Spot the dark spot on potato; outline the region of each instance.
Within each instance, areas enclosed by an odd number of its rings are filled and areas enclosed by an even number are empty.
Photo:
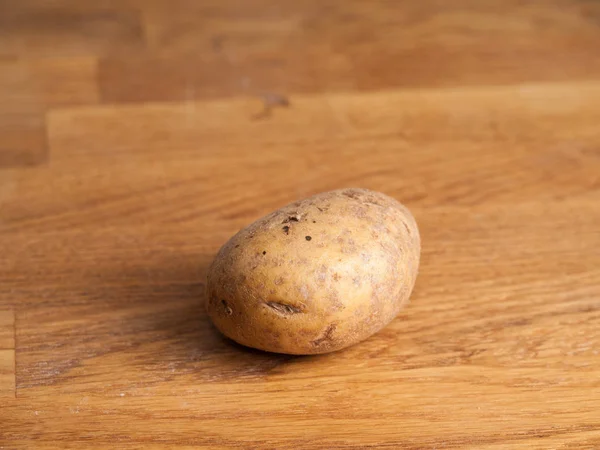
[[[295,213],[293,215],[289,215],[286,219],[283,220],[282,224],[284,224],[292,222],[298,222],[302,216]]]
[[[263,255],[267,255],[265,254],[268,252],[264,251],[262,253]]]
[[[371,196],[364,199],[364,201],[365,204],[370,204],[378,206],[383,206],[375,197]]]
[[[312,223],[316,223],[315,219],[314,221],[313,219]]]
[[[357,218],[364,219],[368,217],[368,211],[366,208],[362,207],[357,207],[352,210],[353,213]]]
[[[349,189],[342,192],[343,195],[353,199],[358,199],[361,197],[360,192],[352,189]]]
[[[278,301],[269,301],[264,304],[280,314],[287,315],[287,316],[295,314],[302,313],[303,312],[301,308],[296,306]]]
[[[313,238],[310,236],[305,236],[305,238],[308,242],[309,241]]]
[[[312,345],[315,346],[319,346],[324,343],[324,342],[329,341],[332,339],[332,335],[335,330],[337,326],[334,322],[326,328],[320,337],[313,341],[312,340]]]
[[[287,226],[285,226],[282,228],[286,235],[290,234],[289,233],[289,231],[290,227],[286,225]]]
[[[338,281],[342,278],[341,277],[338,273],[334,273],[333,275],[333,279],[334,281]]]
[[[236,247],[234,248],[238,248],[241,246],[238,244],[234,246]]]
[[[233,311],[231,307],[229,307],[228,303],[224,300],[222,298],[221,302],[221,306],[222,305],[224,309],[226,314],[228,315],[232,315],[233,313]]]

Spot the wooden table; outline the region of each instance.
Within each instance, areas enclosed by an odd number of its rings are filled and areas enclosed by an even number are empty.
[[[600,449],[600,3],[589,0],[519,1],[515,0],[397,1],[165,0],[85,1],[0,0],[0,448],[6,449],[406,449]],[[286,203],[322,191],[351,186],[366,187],[389,193],[409,206],[419,221],[423,244],[421,271],[411,303],[388,328],[361,344],[331,355],[294,357],[248,350],[225,340],[210,325],[203,310],[205,270],[221,244],[243,226]]]

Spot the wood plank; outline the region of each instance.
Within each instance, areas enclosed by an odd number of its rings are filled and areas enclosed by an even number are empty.
[[[11,398],[15,396],[16,383],[15,380],[15,322],[14,311],[10,310],[4,310],[0,308],[0,400],[6,398]]]
[[[191,55],[137,55],[118,58],[103,58],[99,64],[99,83],[102,101],[109,103],[160,101],[172,101],[191,102],[199,100],[251,95],[258,97],[275,94],[280,95],[291,92],[315,92],[327,86],[323,74],[316,75],[313,67],[306,62],[317,55],[304,54],[304,58],[299,58],[297,52],[286,52],[284,57],[272,56],[267,52],[254,56],[236,56],[235,62],[221,50],[219,38],[214,38],[213,49],[202,51],[196,51]]]
[[[325,91],[376,90],[398,87],[418,87],[501,84],[521,82],[587,79],[600,76],[600,55],[596,50],[600,40],[599,7],[591,2],[555,0],[543,3],[524,3],[516,1],[489,1],[485,3],[463,0],[446,5],[433,1],[417,2],[355,1],[322,3],[314,1],[297,2],[289,5],[266,0],[241,3],[232,1],[210,2],[181,1],[153,3],[146,9],[147,33],[151,53],[104,58],[100,65],[100,82],[103,99],[108,102],[185,101],[244,94],[257,95],[264,91],[288,95]]]
[[[51,107],[97,103],[98,97],[96,78],[96,61],[92,58],[67,58],[65,59],[46,59],[22,61],[10,61],[0,62],[0,95],[3,100],[0,106],[0,169],[23,166],[31,166],[44,163],[48,158],[46,140],[45,112]]]
[[[18,2],[3,2],[0,6],[0,56],[26,56],[30,57],[103,55],[125,51],[133,51],[141,49],[144,45],[142,24],[139,11],[123,2],[120,7],[114,2],[76,2],[68,0],[47,1],[43,0],[22,0]]]
[[[54,58],[32,59],[15,63],[26,67],[31,79],[30,84],[33,94],[37,96],[47,109],[59,107],[79,105],[88,105],[98,103],[99,99],[97,80],[97,59],[93,57],[71,57],[67,58]],[[11,70],[4,66],[3,70]]]
[[[47,155],[45,122],[43,116],[44,106],[41,98],[35,93],[31,79],[31,72],[26,66],[16,63],[0,63],[0,96],[2,100],[0,107],[0,168],[37,165],[44,162]]]
[[[429,367],[475,365],[486,367],[491,371],[512,368],[533,369],[550,361],[564,375],[596,387],[598,378],[587,372],[600,370],[596,363],[600,345],[597,276],[595,264],[600,237],[596,224],[600,218],[595,204],[560,203],[538,209],[532,206],[465,209],[458,214],[456,209],[417,211],[425,244],[419,281],[411,306],[392,325],[365,344],[346,351],[347,365],[357,360],[378,362],[378,377],[385,377],[387,373]],[[122,370],[114,383],[115,391],[153,376],[153,360],[163,347],[171,352],[168,360],[185,373],[193,373],[195,379],[217,380],[224,368],[211,359],[223,353],[242,356],[245,352],[226,343],[208,325],[200,304],[203,298],[203,275],[217,247],[233,230],[222,227],[215,235],[193,225],[143,228],[110,228],[94,232],[59,232],[33,242],[28,236],[16,237],[6,256],[27,255],[22,264],[31,271],[1,266],[8,279],[2,283],[20,296],[20,306],[28,308],[20,317],[20,396],[28,396],[28,388],[65,383],[63,391],[107,393],[108,386],[101,378]],[[169,389],[187,389],[187,377],[169,381]],[[577,233],[566,237],[561,230],[568,223]],[[249,353],[249,365],[265,360]],[[564,341],[563,328],[575,331]],[[193,355],[205,355],[210,361],[196,360]],[[53,359],[41,358],[52,348]],[[56,281],[71,279],[67,287]],[[4,304],[10,304],[10,297],[0,297]],[[26,283],[35,276],[35,288]],[[249,368],[249,377],[258,376]],[[143,384],[145,390],[156,386]],[[182,347],[172,347],[172,340]]]
[[[11,398],[15,396],[15,349],[0,349],[0,403],[5,398]]]
[[[324,98],[311,96],[292,98],[289,109],[276,109],[267,120],[253,120],[253,114],[261,108],[259,101],[234,100],[196,103],[189,105],[155,105],[66,109],[51,112],[49,119],[54,166],[51,171],[41,170],[19,179],[22,196],[4,201],[3,231],[18,230],[126,224],[130,221],[163,222],[229,219],[241,224],[286,203],[318,191],[359,184],[390,193],[414,206],[501,204],[513,204],[517,190],[525,202],[535,198],[553,201],[574,197],[595,198],[600,161],[595,150],[600,140],[597,124],[600,119],[600,87],[592,84],[501,87],[490,89],[453,89],[333,95]],[[52,182],[57,196],[39,196],[37,192]],[[343,159],[345,170],[341,174],[336,163]],[[260,158],[255,157],[250,149],[260,149]],[[136,174],[135,185],[130,182],[133,170]],[[84,173],[88,183],[80,183]]]
[[[511,86],[386,91],[374,93],[352,93],[321,95],[300,95],[288,98],[290,107],[276,109],[268,118],[256,117],[262,110],[261,99],[236,99],[205,102],[155,103],[140,106],[130,105],[119,108],[111,106],[57,110],[49,117],[52,145],[60,149],[56,154],[57,158],[70,158],[91,154],[112,158],[120,152],[152,152],[167,145],[175,152],[217,143],[221,146],[275,144],[306,142],[311,144],[325,140],[386,137],[404,141],[413,140],[473,143],[484,140],[513,145],[544,140],[559,143],[574,134],[581,140],[596,137],[600,95],[600,84],[576,82],[571,84],[530,84]],[[94,137],[84,144],[86,136]]]
[[[14,312],[11,310],[0,310],[0,349],[14,349],[15,347],[14,334],[15,336],[15,328],[14,330],[15,323]]]

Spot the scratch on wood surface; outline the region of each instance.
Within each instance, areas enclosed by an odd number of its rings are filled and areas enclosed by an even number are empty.
[[[255,120],[264,119],[270,117],[274,108],[280,107],[284,107],[286,108],[290,106],[290,100],[285,96],[280,94],[269,92],[267,92],[260,95],[263,101],[263,110],[252,117]]]

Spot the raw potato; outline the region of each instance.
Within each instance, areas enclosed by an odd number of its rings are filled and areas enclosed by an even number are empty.
[[[293,354],[314,354],[335,351],[364,340],[387,325],[408,301],[417,275],[420,253],[420,237],[415,221],[408,209],[392,198],[380,193],[364,189],[345,189],[319,194],[284,207],[259,220],[237,233],[222,247],[208,271],[207,288],[207,310],[215,326],[225,335],[243,345],[273,352]]]

